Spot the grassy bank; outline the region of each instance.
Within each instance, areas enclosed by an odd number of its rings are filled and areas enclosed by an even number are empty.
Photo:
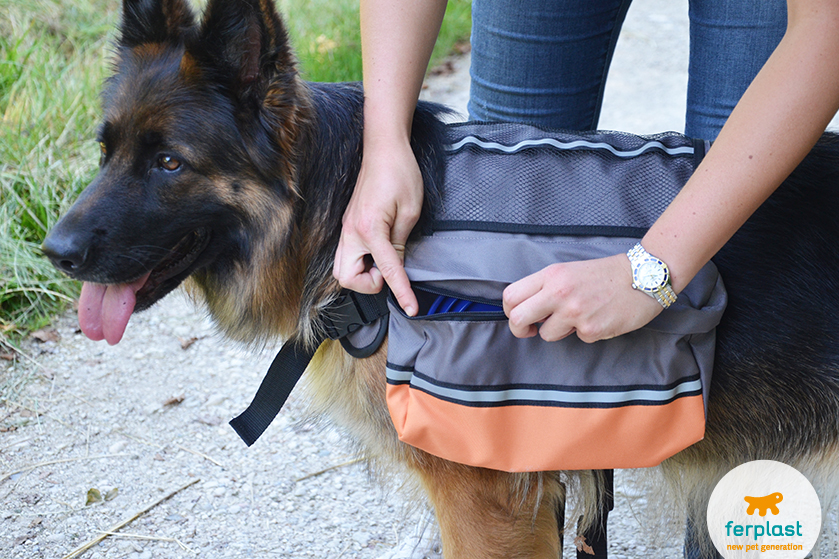
[[[119,1],[109,0],[0,0],[0,77],[0,332],[10,337],[42,325],[77,296],[78,286],[55,272],[37,248],[61,211],[66,208],[95,174],[99,150],[94,138],[99,116],[99,88],[108,71],[110,48],[119,14]],[[306,78],[315,81],[337,81],[358,80],[361,76],[357,0],[279,0]],[[451,0],[435,57],[449,52],[455,42],[469,37],[470,3],[466,0]]]

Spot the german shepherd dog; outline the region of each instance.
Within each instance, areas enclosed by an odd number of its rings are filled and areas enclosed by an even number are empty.
[[[322,311],[340,292],[331,272],[342,220],[360,166],[363,92],[359,85],[307,83],[300,79],[284,26],[270,0],[210,0],[199,24],[185,0],[124,0],[121,33],[116,46],[115,73],[104,86],[100,172],[45,240],[42,251],[67,275],[85,282],[79,317],[88,336],[117,342],[131,313],[148,308],[184,282],[228,337],[250,343],[274,339],[312,341],[323,328]],[[826,135],[793,175],[714,258],[730,292],[730,303],[718,333],[718,346],[705,439],[664,462],[661,468],[702,531],[707,500],[716,482],[732,467],[753,459],[772,459],[790,464],[809,476],[825,503],[835,494],[839,425],[839,140]],[[351,432],[373,461],[401,465],[415,475],[436,511],[446,558],[557,558],[560,553],[557,507],[565,498],[565,481],[572,480],[583,496],[596,495],[596,476],[585,472],[511,474],[450,463],[398,442],[385,402],[385,347],[364,360],[350,357],[338,343],[325,342],[306,371],[315,408],[326,412]],[[412,142],[431,202],[440,183],[443,161],[441,107],[420,103],[414,117]]]

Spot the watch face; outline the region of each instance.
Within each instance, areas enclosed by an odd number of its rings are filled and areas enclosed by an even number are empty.
[[[638,267],[636,273],[636,281],[642,290],[652,291],[663,286],[667,278],[665,270],[657,261],[648,260],[641,263]]]

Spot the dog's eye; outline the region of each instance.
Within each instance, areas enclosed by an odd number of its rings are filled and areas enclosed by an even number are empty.
[[[100,153],[100,165],[104,162],[107,156],[107,150],[106,146],[104,142],[100,141],[99,143]]]
[[[181,166],[181,162],[173,156],[167,155],[161,155],[158,160],[158,165],[162,168],[168,171],[174,171],[178,170]]]

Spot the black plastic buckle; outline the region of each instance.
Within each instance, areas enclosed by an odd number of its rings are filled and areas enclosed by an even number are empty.
[[[387,314],[386,299],[386,292],[375,295],[364,295],[346,289],[341,291],[338,297],[328,308],[324,313],[323,319],[327,336],[334,340],[341,339]],[[359,298],[366,298],[375,304],[361,305]],[[363,309],[368,309],[370,316],[365,316]],[[385,306],[380,306],[383,301]]]
[[[330,339],[337,340],[357,330],[364,325],[363,319],[350,291],[343,290],[339,296],[327,309],[324,314],[323,319],[327,335]]]

